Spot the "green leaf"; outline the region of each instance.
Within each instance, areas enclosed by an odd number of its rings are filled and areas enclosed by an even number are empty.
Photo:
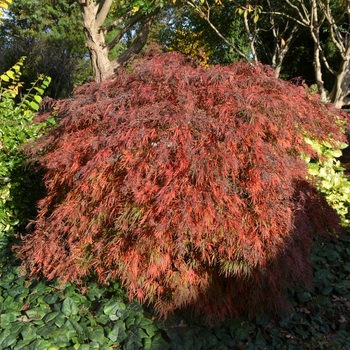
[[[48,310],[48,309],[41,307],[35,307],[37,308],[33,308],[26,310],[26,313],[29,319],[34,320],[40,320],[47,314]]]
[[[61,311],[54,319],[53,321],[58,328],[59,326],[59,328],[63,326],[66,321],[66,317]]]
[[[119,343],[120,343],[126,339],[127,335],[125,331],[125,325],[123,321],[119,320],[117,321],[116,321],[113,328],[107,335],[108,338],[114,342]]]
[[[34,98],[35,101],[39,103],[42,101],[42,97],[38,95],[35,95]]]
[[[50,340],[52,344],[68,344],[75,335],[76,337],[76,332],[73,330],[63,327],[59,329],[57,329],[51,334]]]
[[[6,82],[9,82],[10,81],[9,77],[5,74],[3,74],[0,76],[0,80],[2,80]]]
[[[91,285],[89,289],[87,295],[90,300],[93,301],[97,299],[100,299],[103,294],[105,293],[106,289],[104,288],[99,288],[99,287],[95,285]]]
[[[6,74],[10,79],[14,80],[15,78],[15,73],[11,70],[10,70],[6,72]]]
[[[30,344],[30,341],[20,340],[19,340],[13,348],[13,350],[26,350],[30,349],[28,345]]]
[[[312,295],[308,292],[303,292],[301,293],[297,293],[297,297],[300,302],[308,302],[310,300],[311,296]]]
[[[149,319],[145,317],[144,316],[141,320],[140,324],[138,326],[146,331],[146,332],[149,337],[153,337],[157,330],[157,327],[153,324],[152,320]]]
[[[150,345],[150,350],[166,350],[170,348],[170,344],[165,341],[163,337],[162,337],[160,333],[158,333],[152,340],[151,347]]]
[[[57,301],[59,297],[58,293],[51,293],[47,295],[46,295],[43,300],[45,302],[48,304],[53,304],[57,302],[55,301]]]
[[[49,326],[45,325],[46,326],[41,327],[37,330],[37,334],[44,338],[53,338],[52,335],[57,329],[57,327],[53,325]]]
[[[59,350],[62,348],[60,347],[55,345],[51,345],[47,350]]]
[[[100,344],[103,344],[105,339],[104,332],[103,328],[100,326],[96,326],[94,327],[89,328],[89,339],[94,342],[96,342]]]
[[[6,328],[0,335],[0,348],[3,349],[4,349],[10,346],[16,342],[18,338],[18,334],[11,332],[11,330],[7,330]]]
[[[324,286],[321,290],[321,293],[324,295],[330,295],[333,290],[333,286],[331,285],[326,285],[328,286]]]
[[[82,344],[82,346],[81,344],[77,350],[89,350],[92,348],[88,347],[90,346],[86,344]]]
[[[90,350],[93,349],[100,349],[100,344],[97,342],[93,342],[95,341],[89,343],[89,348]]]
[[[45,89],[48,87],[51,82],[52,78],[51,80],[51,77],[47,76],[42,83],[42,87]]]
[[[66,297],[62,304],[62,313],[63,311],[64,315],[69,316],[76,315],[78,312],[78,307],[73,299],[69,297]]]
[[[45,340],[39,339],[32,343],[31,344],[30,349],[41,350],[46,350],[51,346],[50,342]]]
[[[267,327],[270,322],[269,316],[266,314],[261,314],[256,317],[256,321],[257,325],[263,327]]]
[[[332,156],[337,158],[342,156],[342,151],[340,150],[331,150],[331,154]]]
[[[5,327],[11,323],[15,321],[20,314],[18,311],[8,311],[10,312],[6,313],[0,315],[0,319],[1,327]]]
[[[124,310],[126,309],[126,305],[123,303],[119,301],[114,301],[116,302],[110,302],[104,306],[103,310],[105,314],[109,316],[112,315],[116,315],[118,310]]]
[[[126,349],[135,350],[139,350],[142,346],[142,338],[138,327],[132,327],[128,332],[128,336],[125,342],[125,345],[124,345]]]
[[[33,88],[41,95],[43,95],[45,91],[44,89],[36,87]]]
[[[28,103],[30,104],[29,105],[33,110],[37,111],[39,110],[39,106],[36,102],[32,101]]]
[[[29,288],[25,286],[21,285],[21,286],[16,287],[8,290],[8,294],[15,298],[15,297],[19,295],[24,297],[25,296],[29,293]],[[13,225],[16,225],[18,222],[18,220],[14,222]]]
[[[319,174],[319,165],[314,163],[309,163],[308,166],[308,173],[311,175],[315,176]]]
[[[72,318],[70,318],[70,319],[66,321],[66,325],[69,322],[72,326],[74,330],[75,330],[77,334],[82,334],[84,333],[84,329],[83,328],[77,321]]]
[[[36,329],[31,327],[31,325],[30,324],[26,324],[25,328],[21,331],[21,333],[23,340],[29,343],[30,342],[34,339],[36,338]]]

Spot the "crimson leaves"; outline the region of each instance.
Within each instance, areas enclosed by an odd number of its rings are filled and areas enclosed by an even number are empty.
[[[262,311],[282,311],[288,309],[285,290],[296,283],[309,287],[312,275],[310,255],[314,233],[331,236],[339,229],[337,215],[307,180],[306,164],[300,158],[301,153],[317,156],[304,140],[305,136],[331,142],[344,139],[339,124],[341,116],[308,94],[306,89],[274,78],[265,66],[236,63],[230,66],[201,67],[177,53],[149,55],[126,69],[120,70],[117,77],[101,84],[91,83],[78,88],[72,99],[57,102],[58,126],[34,144],[30,151],[45,171],[46,197],[40,201],[34,232],[24,238],[23,246],[17,247],[24,264],[34,274],[41,273],[50,279],[59,277],[62,281],[80,282],[93,272],[103,284],[118,279],[127,287],[129,298],[153,304],[161,317],[178,308],[189,309],[195,313],[204,315],[208,322],[221,320],[242,313],[253,315]]]

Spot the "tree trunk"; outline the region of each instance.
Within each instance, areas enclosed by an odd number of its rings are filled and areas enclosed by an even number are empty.
[[[288,44],[288,47],[284,47],[282,43],[280,46],[280,44],[276,42],[273,53],[272,59],[271,66],[274,71],[274,74],[276,78],[279,78],[282,67],[283,61],[288,51],[290,46]]]
[[[104,33],[96,20],[96,7],[94,2],[88,2],[81,5],[81,10],[83,19],[83,23],[84,31],[86,38],[86,45],[89,51],[92,64],[94,78],[96,82],[101,82],[109,77],[113,74],[113,71],[111,63],[108,57],[109,51],[105,41]]]
[[[327,101],[327,94],[324,85],[322,70],[321,59],[321,49],[320,42],[321,44],[320,35],[320,28],[323,22],[324,22],[325,16],[322,16],[320,20],[318,12],[317,2],[312,0],[312,5],[310,19],[310,32],[312,37],[314,41],[314,58],[313,62],[316,82],[320,96],[322,101]]]
[[[320,56],[320,51],[318,46],[315,42],[314,47],[314,60],[313,64],[314,66],[315,78],[319,93],[322,101],[326,101],[327,99],[327,94],[324,85],[322,70]]]
[[[350,81],[350,65],[349,60],[342,60],[338,73],[336,76],[334,85],[332,90],[329,96],[330,100],[337,108],[341,108],[346,105],[350,105],[350,98],[348,97],[349,93]]]

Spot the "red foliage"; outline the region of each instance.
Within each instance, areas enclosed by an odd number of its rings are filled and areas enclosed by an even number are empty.
[[[268,68],[241,63],[225,67],[201,68],[179,54],[172,53],[145,57],[127,70],[119,70],[117,78],[99,84],[93,83],[77,88],[73,99],[57,102],[60,124],[30,150],[46,171],[45,182],[48,194],[39,204],[39,214],[35,222],[35,231],[24,239],[23,245],[17,249],[32,274],[41,273],[47,277],[79,282],[94,271],[100,282],[106,283],[119,278],[127,287],[130,298],[153,303],[162,317],[178,308],[188,308],[208,319],[222,320],[235,314],[286,309],[288,305],[284,297],[285,289],[296,282],[309,286],[311,279],[310,250],[314,233],[327,235],[338,228],[336,215],[306,180],[306,167],[300,157],[301,152],[312,155],[312,151],[303,140],[303,135],[330,140],[340,140],[343,136],[337,125],[335,112],[308,94],[305,89],[274,78]]]

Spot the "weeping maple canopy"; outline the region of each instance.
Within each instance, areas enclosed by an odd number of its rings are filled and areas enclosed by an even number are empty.
[[[239,62],[229,66],[201,67],[177,53],[147,55],[127,69],[120,69],[116,77],[100,84],[92,83],[77,88],[73,98],[56,102],[56,111],[60,124],[31,146],[30,151],[45,171],[46,196],[40,201],[34,231],[26,236],[17,249],[25,267],[34,275],[39,273],[50,279],[57,278],[66,281],[80,282],[93,272],[102,284],[118,279],[126,286],[130,298],[153,304],[161,317],[179,308],[188,308],[210,320],[222,320],[233,315],[286,309],[285,289],[296,284],[310,285],[312,275],[310,255],[314,234],[330,235],[338,230],[338,217],[307,179],[306,165],[300,158],[301,153],[316,156],[304,139],[304,135],[331,142],[344,139],[338,123],[342,117],[309,94],[307,89],[275,78],[267,67]]]

